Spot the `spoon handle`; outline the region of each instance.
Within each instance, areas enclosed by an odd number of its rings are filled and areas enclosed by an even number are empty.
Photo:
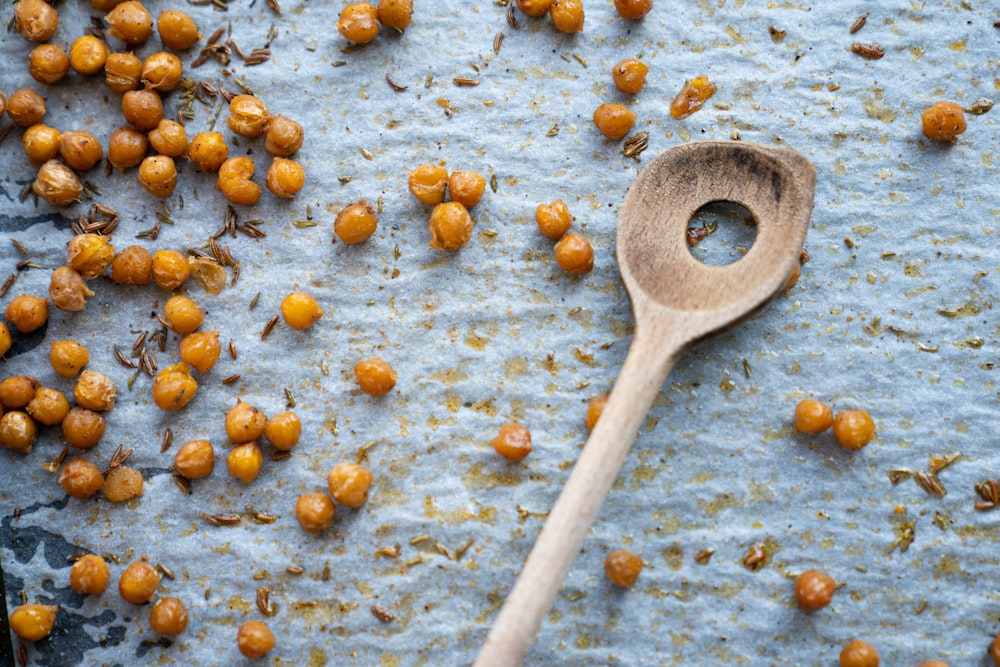
[[[530,649],[543,618],[550,608],[575,557],[620,468],[643,419],[683,347],[681,343],[666,342],[661,338],[641,337],[638,328],[621,371],[604,409],[529,556],[514,587],[505,602],[475,662],[473,667],[517,667]]]

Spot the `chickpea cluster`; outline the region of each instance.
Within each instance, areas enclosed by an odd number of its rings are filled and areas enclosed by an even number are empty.
[[[540,232],[546,237],[556,241],[554,252],[556,262],[562,270],[569,274],[585,274],[593,269],[594,255],[593,248],[588,239],[580,233],[569,232],[573,218],[565,201],[558,199],[546,204],[540,204],[536,207],[535,218]]]
[[[794,416],[794,426],[797,431],[813,435],[822,433],[832,427],[834,438],[845,449],[852,451],[860,450],[869,444],[875,435],[875,424],[870,414],[864,410],[845,410],[834,413],[831,407],[821,401],[813,399],[804,399],[796,405]]]
[[[485,191],[486,181],[481,173],[463,170],[452,171],[450,175],[443,165],[427,163],[416,166],[408,175],[408,187],[412,195],[420,202],[433,206],[428,223],[431,238],[429,244],[432,248],[453,251],[459,250],[467,244],[471,238],[474,224],[469,211],[479,203]],[[450,195],[451,201],[445,201],[446,195]]]
[[[583,0],[516,0],[516,6],[526,15],[532,17],[540,17],[548,14],[554,29],[564,33],[578,33],[583,31],[585,16]]]
[[[365,44],[374,40],[379,34],[381,26],[403,32],[412,22],[413,0],[379,0],[377,6],[366,2],[350,2],[341,11],[336,26],[339,33],[352,44]]]

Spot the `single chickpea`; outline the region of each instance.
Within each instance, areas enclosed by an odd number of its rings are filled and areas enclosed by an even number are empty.
[[[717,90],[717,86],[705,76],[699,76],[692,80],[686,81],[681,90],[670,105],[670,113],[673,118],[680,120],[688,117],[700,109],[708,99],[712,97]]]
[[[536,208],[535,220],[541,233],[550,239],[558,240],[569,230],[573,218],[566,203],[560,198],[547,204],[539,204]]]
[[[13,342],[10,331],[6,324],[0,321],[0,357],[6,354],[12,346]]]
[[[60,340],[51,342],[49,358],[53,370],[60,376],[66,378],[75,378],[79,373],[89,362],[89,352],[86,347],[73,340]]]
[[[608,396],[599,396],[592,399],[589,403],[586,411],[585,424],[588,431],[592,431],[596,426],[598,421],[602,414],[608,400]]]
[[[122,53],[110,53],[104,65],[106,83],[112,91],[121,94],[138,89],[141,78],[142,61],[130,51]]]
[[[263,435],[268,421],[266,415],[254,406],[239,400],[236,405],[227,412],[225,419],[225,428],[227,435],[232,443],[237,444],[249,443],[258,439]]]
[[[176,89],[180,84],[183,73],[182,61],[174,54],[167,52],[158,52],[147,57],[143,63],[141,75],[141,80],[145,88],[162,92],[168,92]]]
[[[356,44],[366,44],[376,38],[379,33],[379,27],[376,8],[367,2],[353,2],[343,8],[336,26],[341,35],[348,40]]]
[[[179,355],[182,362],[186,363],[202,374],[212,370],[220,355],[221,347],[219,340],[219,333],[215,331],[204,331],[187,334],[179,343]]]
[[[161,577],[157,570],[146,562],[140,560],[132,563],[123,571],[120,577],[118,586],[121,597],[127,602],[134,604],[143,604],[151,601],[161,581]]]
[[[797,430],[804,433],[813,434],[821,433],[832,427],[834,419],[832,409],[823,402],[812,399],[804,399],[795,406],[794,425]]]
[[[42,0],[20,0],[14,4],[14,26],[24,39],[31,42],[45,42],[51,39],[56,31],[58,24],[58,13],[56,9]]]
[[[102,159],[104,154],[103,149],[98,139],[92,133],[85,131],[71,130],[63,132],[60,147],[60,155],[71,168],[78,171],[85,171],[90,169]]]
[[[102,489],[105,479],[100,469],[96,464],[81,458],[76,458],[67,462],[61,470],[58,483],[70,497],[81,500],[86,500]]]
[[[571,232],[564,235],[560,241],[553,247],[557,264],[568,274],[584,274],[592,270],[594,259],[593,249],[589,241],[582,235]]]
[[[431,213],[428,224],[431,237],[429,244],[431,248],[444,250],[455,251],[465,246],[471,238],[473,227],[473,221],[467,209],[459,202],[452,201],[436,205]]]
[[[959,135],[966,131],[967,125],[962,107],[951,101],[938,101],[922,113],[922,130],[925,137],[934,141],[954,143]]]
[[[74,399],[77,405],[82,408],[99,412],[111,410],[115,405],[116,388],[114,382],[105,374],[91,370],[84,370],[79,376],[73,390]]]
[[[37,427],[32,419],[24,412],[14,410],[3,414],[0,418],[0,447],[20,453],[29,453],[37,437]]]
[[[62,47],[54,44],[40,44],[33,49],[29,55],[28,66],[29,75],[39,83],[50,85],[57,83],[65,77],[70,67],[70,59]]]
[[[122,113],[128,123],[137,130],[141,132],[148,132],[156,128],[163,117],[163,105],[159,94],[154,90],[127,90],[122,97]]]
[[[134,46],[146,42],[152,33],[152,16],[141,3],[136,0],[126,0],[113,8],[104,19],[109,25],[108,34],[126,43]]]
[[[377,217],[374,209],[363,199],[347,206],[338,213],[334,223],[334,232],[341,241],[347,244],[354,244],[361,243],[369,239],[377,229]]]
[[[34,421],[47,426],[59,425],[71,409],[69,401],[61,391],[50,387],[39,387],[34,396],[25,407],[25,411]]]
[[[335,512],[335,504],[326,493],[307,493],[299,496],[295,508],[295,516],[302,530],[311,534],[317,534],[328,529],[331,525]]]
[[[448,183],[448,172],[443,166],[432,164],[421,164],[409,172],[408,179],[408,187],[410,191],[420,202],[431,205],[443,203]]]
[[[261,194],[260,186],[250,180],[255,170],[252,158],[241,156],[226,159],[219,168],[216,186],[230,202],[240,205],[255,205],[259,199]]]
[[[468,209],[470,209],[480,202],[485,190],[486,180],[480,173],[455,169],[450,175],[448,181],[448,191],[452,200],[460,203]]]
[[[621,17],[623,18],[636,20],[641,18],[651,11],[653,4],[653,0],[614,0],[615,7]]]
[[[347,462],[343,462],[336,465],[328,474],[327,480],[330,492],[336,502],[343,505],[354,508],[359,508],[367,502],[372,479],[372,474],[369,470],[358,464]]]
[[[188,150],[188,138],[184,126],[174,120],[164,119],[148,135],[149,142],[157,153],[173,158],[185,156]]]
[[[800,609],[809,612],[819,610],[829,604],[836,589],[836,583],[830,575],[820,570],[810,569],[797,576],[795,583],[795,600]]]
[[[110,581],[110,573],[107,563],[101,556],[94,554],[85,554],[73,564],[70,574],[70,586],[76,593],[84,595],[100,595],[104,593]]]
[[[25,408],[35,397],[41,384],[36,377],[22,374],[8,377],[0,382],[0,405],[7,409],[18,409]]]
[[[198,388],[198,382],[191,376],[189,367],[183,362],[166,367],[159,371],[154,379],[152,390],[154,401],[159,408],[166,410],[179,410],[186,406],[194,397]]]
[[[283,319],[288,326],[297,330],[306,330],[321,318],[324,312],[315,298],[305,292],[291,292],[283,300],[280,308]]]
[[[880,663],[880,657],[875,647],[868,643],[860,640],[851,640],[841,651],[839,655],[839,663],[840,667],[879,667]]]
[[[272,416],[265,425],[264,436],[277,451],[289,451],[295,447],[300,439],[302,426],[298,415],[291,411],[285,411]]]
[[[33,192],[53,206],[66,206],[78,200],[82,192],[83,187],[77,175],[68,167],[58,160],[52,159],[43,163],[37,173],[36,178],[32,185]]]
[[[273,155],[281,157],[289,157],[300,149],[304,140],[304,132],[302,126],[297,122],[285,116],[279,114],[271,117],[265,136],[265,149]]]
[[[413,0],[379,0],[377,8],[377,19],[382,26],[402,32],[409,26],[412,20],[413,6]]]
[[[273,649],[275,645],[275,640],[274,636],[266,624],[260,621],[252,620],[243,623],[240,627],[237,634],[237,645],[241,654],[248,658],[253,659],[261,658]]]
[[[40,641],[50,635],[56,623],[58,606],[35,604],[24,604],[14,608],[9,618],[9,628],[21,639],[34,642]]]
[[[254,441],[237,445],[228,453],[226,461],[229,474],[233,477],[247,484],[253,482],[261,472],[263,465],[263,454],[257,442]]]
[[[268,171],[266,179],[266,186],[271,193],[280,198],[292,198],[303,188],[305,180],[305,171],[299,162],[281,157],[274,157]]]
[[[190,275],[190,266],[185,256],[177,251],[169,250],[159,250],[154,253],[152,259],[152,280],[158,287],[168,290],[173,290],[183,285]]]
[[[88,287],[83,277],[75,270],[67,266],[56,268],[50,279],[49,298],[52,304],[61,310],[69,312],[78,312],[85,309],[87,301],[94,293]]]
[[[144,158],[139,168],[139,182],[146,191],[157,197],[167,197],[175,190],[177,179],[177,170],[173,158],[163,155],[157,155]]]
[[[606,103],[599,106],[594,112],[593,121],[599,130],[608,140],[617,141],[626,137],[635,124],[636,114],[623,105],[615,103]]]
[[[851,451],[860,450],[872,441],[875,433],[875,425],[869,413],[863,410],[847,410],[836,413],[833,422],[833,434],[838,443],[844,448]]]
[[[612,77],[616,86],[620,91],[631,94],[636,94],[642,91],[649,69],[647,65],[636,59],[625,59],[617,63],[612,69]]]
[[[165,597],[158,600],[151,609],[149,621],[151,630],[160,634],[175,636],[182,634],[186,630],[189,620],[189,615],[184,602],[175,597]]]
[[[149,148],[149,142],[146,135],[130,127],[125,126],[117,129],[109,137],[107,156],[111,165],[120,170],[136,166],[141,163]]]
[[[491,440],[491,444],[498,454],[510,461],[519,461],[526,457],[532,450],[531,437],[530,431],[521,424],[513,423],[508,423],[501,426],[498,435]]]
[[[361,390],[370,396],[379,397],[384,395],[393,389],[398,379],[398,375],[389,363],[382,359],[373,357],[359,362],[354,369],[355,376]]]
[[[62,134],[59,130],[40,123],[26,129],[22,137],[22,143],[27,159],[32,167],[37,168],[47,161],[56,158],[59,154]]]
[[[188,479],[199,479],[207,477],[213,472],[215,463],[215,455],[214,448],[210,441],[202,439],[189,441],[180,447],[175,455],[173,465],[175,470],[184,477]]]
[[[152,279],[153,261],[152,257],[146,249],[137,245],[130,245],[115,255],[111,265],[111,280],[117,284],[140,285],[148,285]]]
[[[201,37],[196,23],[191,16],[181,10],[164,10],[157,17],[157,29],[162,43],[169,48],[179,51],[186,50],[195,44]]]
[[[566,33],[577,33],[583,31],[585,16],[583,2],[582,0],[558,0],[550,7],[550,17],[555,28],[561,32]]]
[[[5,319],[21,332],[26,333],[37,330],[47,322],[48,312],[48,301],[44,298],[28,295],[20,295],[11,300],[5,311]]]
[[[111,502],[124,502],[143,495],[143,486],[144,482],[142,474],[139,470],[125,465],[121,465],[111,469],[106,476],[103,491],[104,497]]]
[[[78,38],[70,45],[69,63],[75,72],[85,76],[95,74],[103,70],[109,55],[109,48],[105,42],[91,35],[85,35]]]
[[[229,127],[235,134],[250,138],[258,137],[265,133],[270,119],[270,115],[267,108],[262,101],[253,95],[243,94],[233,97],[229,104],[230,114],[227,119]]]
[[[222,134],[215,132],[200,132],[195,135],[188,146],[188,157],[199,169],[205,172],[217,172],[221,166],[228,158],[228,147]]]
[[[64,439],[68,445],[78,449],[89,449],[95,446],[103,437],[106,427],[104,416],[97,412],[78,407],[72,407],[61,422],[61,428]]]
[[[517,7],[525,14],[532,17],[539,17],[549,12],[552,5],[554,4],[555,0],[516,0]]]
[[[98,234],[85,233],[74,236],[67,245],[67,264],[87,279],[93,279],[102,275],[111,264],[114,258],[115,251],[108,238]]]
[[[630,551],[622,549],[610,552],[605,559],[604,566],[606,577],[614,584],[620,587],[628,588],[634,585],[644,566],[642,558]]]
[[[46,112],[46,105],[44,99],[34,90],[27,88],[20,88],[10,95],[7,101],[7,114],[16,125],[26,128],[41,122]],[[44,0],[37,0],[44,4]]]
[[[204,320],[204,311],[194,300],[189,297],[181,295],[174,295],[169,298],[164,306],[164,320],[169,328],[176,333],[183,336],[192,333],[200,327]]]

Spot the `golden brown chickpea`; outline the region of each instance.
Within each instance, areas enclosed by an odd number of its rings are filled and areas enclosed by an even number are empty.
[[[163,119],[154,130],[149,133],[148,138],[149,142],[157,153],[174,158],[185,156],[188,149],[188,138],[184,126],[174,120]]]
[[[48,310],[48,303],[47,299],[30,295],[22,295],[14,298],[8,305],[5,311],[5,319],[21,332],[26,333],[37,330],[47,322]]]
[[[83,190],[83,186],[76,174],[68,167],[58,160],[53,159],[47,161],[42,164],[32,185],[32,190],[45,201],[55,206],[66,206],[78,200]]]
[[[58,608],[57,606],[34,604],[24,604],[14,608],[9,618],[10,629],[21,639],[34,642],[42,640],[49,636],[55,626]]]
[[[955,143],[958,135],[964,133],[967,127],[963,109],[957,103],[950,101],[938,101],[922,113],[922,130],[925,137],[934,141]]]
[[[498,435],[491,440],[491,444],[497,453],[509,461],[519,461],[526,457],[532,450],[531,437],[530,431],[523,425],[515,423],[508,423],[501,426]]]
[[[461,203],[453,201],[439,204],[435,206],[430,215],[428,224],[431,237],[429,244],[431,248],[444,250],[455,251],[465,246],[471,238],[473,227],[473,221],[468,211]]]
[[[0,322],[0,357],[6,354],[10,349],[13,343],[11,334],[9,329],[5,323]]]
[[[474,207],[481,199],[485,190],[486,180],[482,175],[476,172],[457,170],[451,173],[448,182],[448,191],[452,200],[460,203],[468,209]]]
[[[717,91],[717,86],[709,80],[707,76],[702,75],[691,80],[687,80],[681,90],[670,104],[670,115],[676,119],[684,119],[698,111],[704,104]]]
[[[9,450],[22,453],[29,453],[37,437],[37,428],[34,422],[25,412],[14,410],[0,416],[0,446]]]
[[[7,409],[18,409],[25,408],[36,395],[40,385],[38,379],[30,375],[15,375],[0,381],[0,404]]]
[[[104,19],[109,25],[108,34],[130,45],[139,45],[148,40],[152,33],[152,16],[141,3],[136,0],[126,0],[113,8]]]
[[[104,416],[97,412],[78,407],[72,407],[61,422],[61,429],[65,440],[68,445],[78,449],[89,449],[95,446],[105,434],[106,424]]]
[[[801,573],[795,580],[795,599],[797,604],[802,610],[810,612],[823,608],[829,604],[836,589],[836,583],[830,575],[820,570],[811,569]]]
[[[252,620],[243,623],[238,630],[237,639],[238,650],[247,658],[254,659],[261,658],[273,649],[275,645],[275,638],[266,624],[260,621]]]
[[[334,232],[341,241],[347,244],[354,244],[361,243],[369,239],[377,229],[377,217],[374,209],[366,201],[362,199],[347,206],[338,213],[334,223]]]
[[[23,38],[31,42],[47,42],[54,34],[58,25],[58,12],[50,5],[42,0],[20,0],[14,4],[14,27],[21,34]]]
[[[26,128],[41,122],[46,112],[46,105],[44,99],[32,89],[26,88],[21,88],[12,93],[7,101],[7,114],[16,125]]]
[[[413,6],[413,0],[379,0],[377,8],[377,17],[380,24],[386,27],[402,32],[409,26],[412,20]]]
[[[139,168],[139,182],[146,191],[157,197],[166,197],[173,193],[176,186],[177,178],[176,166],[173,158],[163,155],[157,155],[144,158]]]
[[[53,44],[40,44],[32,50],[29,55],[28,70],[31,77],[40,83],[50,85],[56,83],[64,78],[70,67],[70,60],[63,48]]]
[[[374,357],[359,362],[355,367],[354,372],[360,389],[366,394],[376,397],[383,396],[393,389],[398,379],[398,375],[389,363],[382,359]]]
[[[160,250],[153,253],[152,264],[152,281],[162,289],[173,290],[183,285],[190,275],[190,266],[185,256],[175,250]]]
[[[40,123],[28,128],[23,134],[22,143],[27,159],[32,167],[37,168],[47,161],[56,158],[59,154],[59,150],[61,142],[61,132],[44,124]]]
[[[107,237],[96,234],[89,233],[75,235],[67,245],[67,264],[82,275],[86,279],[93,279],[102,275],[111,264],[114,258],[114,249]]]
[[[215,463],[215,454],[213,445],[207,440],[200,439],[187,442],[176,453],[174,459],[174,469],[187,479],[201,479],[209,476],[213,472]]]
[[[367,2],[353,2],[343,8],[336,26],[341,35],[353,43],[358,44],[368,43],[377,37],[379,30],[376,8]]]
[[[613,67],[612,72],[613,81],[618,89],[623,92],[631,94],[636,94],[642,91],[645,84],[645,80],[649,70],[648,66],[636,59],[629,59],[620,61]]]
[[[247,484],[253,482],[259,475],[263,466],[263,454],[257,442],[255,441],[236,445],[227,456],[227,469],[231,476]]]
[[[73,340],[60,340],[51,342],[49,359],[53,370],[60,376],[66,378],[75,378],[79,373],[89,362],[89,352],[86,347]]]
[[[70,410],[69,401],[61,391],[50,387],[39,387],[31,401],[25,406],[25,410],[34,421],[47,426],[59,425]]]
[[[225,419],[225,427],[227,435],[233,444],[242,444],[257,440],[263,435],[268,421],[266,415],[255,407],[239,400],[236,405],[227,412]]]
[[[75,270],[67,266],[56,268],[50,279],[49,298],[52,304],[61,310],[69,312],[78,312],[84,310],[88,299],[95,294],[88,287],[82,276]]]
[[[293,411],[286,411],[272,416],[268,421],[264,431],[264,436],[277,451],[289,451],[297,445],[301,434],[301,423],[299,417]]]
[[[614,584],[620,587],[628,588],[634,585],[644,565],[642,558],[626,549],[611,551],[605,559],[604,566],[606,577]]]
[[[91,132],[76,130],[63,132],[60,147],[60,155],[71,168],[78,171],[85,171],[90,169],[103,159],[103,149],[98,139]]]
[[[101,556],[93,554],[85,554],[73,564],[70,574],[70,584],[72,589],[79,594],[86,595],[102,595],[106,589],[110,579],[110,573],[106,562]]]
[[[96,37],[89,35],[85,35],[75,39],[70,48],[69,62],[74,71],[84,76],[96,74],[104,69],[109,53],[109,49],[106,43]]]
[[[585,16],[583,2],[582,0],[558,0],[550,7],[550,17],[555,28],[561,32],[566,33],[577,33],[583,31]]]
[[[880,657],[876,649],[872,645],[860,640],[851,640],[841,651],[839,655],[839,663],[840,667],[879,667],[880,663]]]
[[[190,15],[180,10],[164,10],[158,15],[157,24],[157,29],[162,43],[169,48],[179,51],[183,51],[194,45],[201,37],[197,25]]]
[[[546,237],[557,241],[569,230],[573,218],[566,203],[560,198],[548,204],[541,204],[536,207],[535,219],[539,229]]]
[[[150,628],[156,633],[174,636],[180,635],[186,630],[189,620],[187,608],[181,600],[175,597],[166,597],[157,600],[150,613]]]
[[[149,149],[149,142],[146,135],[128,126],[124,126],[112,132],[109,139],[107,155],[109,162],[116,168],[120,170],[136,166],[141,163]]]
[[[335,511],[335,505],[328,495],[324,493],[307,493],[299,496],[295,508],[295,516],[302,530],[311,534],[317,534],[329,528],[332,522]]]
[[[297,122],[285,116],[279,114],[271,117],[265,136],[265,149],[273,155],[281,157],[289,157],[302,147],[304,139],[304,132],[302,126]]]
[[[646,15],[653,8],[653,0],[615,0],[614,4],[620,16],[627,19],[639,19]]]
[[[180,359],[201,373],[207,373],[212,369],[218,360],[221,350],[218,331],[204,331],[189,334],[182,339],[179,347]]]
[[[188,157],[199,169],[205,172],[217,172],[221,166],[228,158],[228,147],[222,134],[215,132],[200,132],[193,137],[188,148]]]
[[[516,0],[516,4],[519,9],[528,16],[537,17],[542,16],[549,11],[555,0]]]
[[[154,401],[159,408],[166,410],[179,410],[188,404],[194,397],[198,388],[198,383],[191,375],[189,367],[184,363],[179,363],[167,367],[159,371],[154,379],[152,390]]]
[[[555,256],[557,263],[566,273],[575,274],[587,273],[593,269],[594,253],[591,244],[584,236],[572,232],[564,235],[554,248]]]
[[[230,129],[236,134],[250,138],[258,137],[265,133],[270,117],[268,110],[261,100],[252,95],[243,94],[233,97],[229,104],[230,114],[227,119]]]
[[[425,204],[436,205],[443,202],[448,183],[448,172],[443,166],[431,164],[420,164],[408,174],[408,186],[411,193],[420,201]]]
[[[589,403],[586,411],[585,424],[588,431],[592,431],[596,427],[597,423],[601,416],[608,400],[608,396],[599,396],[592,399]]]
[[[84,459],[76,458],[67,462],[60,473],[58,483],[70,497],[81,500],[86,500],[99,491],[104,485],[104,477],[97,465]]]
[[[130,51],[123,53],[110,53],[104,65],[106,84],[115,92],[121,94],[138,89],[141,77],[142,61]]]
[[[290,327],[297,330],[306,330],[321,318],[324,312],[316,300],[309,294],[302,292],[291,292],[281,302],[281,314],[286,324]]]
[[[168,52],[158,52],[147,57],[143,63],[141,80],[145,88],[162,92],[168,92],[177,88],[180,84],[183,72],[182,61],[175,55]]]
[[[105,374],[91,370],[84,370],[79,376],[73,390],[74,400],[79,407],[98,412],[112,410],[115,404],[116,388],[114,382]]]
[[[266,186],[271,193],[280,198],[292,198],[302,189],[305,179],[304,168],[296,161],[279,157],[274,157],[266,177]]]
[[[844,410],[836,413],[833,422],[833,434],[838,443],[845,449],[852,451],[860,450],[870,443],[875,433],[875,425],[869,413],[863,410]]]
[[[181,295],[174,295],[169,298],[164,306],[164,320],[170,329],[183,336],[194,332],[204,322],[204,311],[194,300],[189,297]]]
[[[106,499],[113,502],[124,502],[143,495],[143,486],[144,482],[142,474],[139,470],[123,465],[109,469],[103,488],[103,493]]]
[[[625,138],[634,126],[636,114],[625,106],[615,103],[606,103],[599,106],[594,112],[593,121],[597,127],[608,140],[617,141]]]
[[[216,187],[230,202],[239,205],[253,205],[258,202],[261,194],[261,187],[249,179],[254,174],[254,166],[252,160],[247,157],[236,157],[225,160],[219,169]]]
[[[148,132],[154,129],[163,118],[163,105],[159,94],[153,90],[129,90],[122,95],[122,113],[128,123],[137,130],[141,132]]]
[[[115,255],[111,265],[111,280],[118,284],[141,285],[148,285],[152,278],[153,260],[146,248],[135,245],[130,245]]]
[[[367,502],[372,479],[372,475],[369,470],[358,464],[347,462],[343,462],[336,465],[328,474],[327,481],[330,492],[336,502],[343,505],[354,508],[359,508]]]
[[[794,414],[794,425],[797,431],[809,434],[816,434],[824,432],[832,426],[834,418],[832,409],[823,402],[812,399],[805,399],[797,403]]]
[[[134,604],[143,604],[151,601],[161,580],[161,576],[154,567],[143,561],[134,561],[121,574],[118,586],[121,597],[127,602]]]

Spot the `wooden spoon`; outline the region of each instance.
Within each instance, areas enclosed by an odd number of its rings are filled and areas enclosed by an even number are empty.
[[[697,142],[669,149],[644,168],[625,198],[617,228],[617,256],[620,273],[631,300],[635,323],[632,343],[608,402],[477,658],[475,667],[511,667],[521,664],[623,462],[643,418],[685,345],[745,318],[782,289],[798,264],[811,213],[816,176],[814,166],[804,157],[787,149],[733,142]],[[746,255],[727,267],[701,264],[690,253],[684,233],[696,210],[714,201],[736,202],[749,210],[757,222],[757,237]]]

